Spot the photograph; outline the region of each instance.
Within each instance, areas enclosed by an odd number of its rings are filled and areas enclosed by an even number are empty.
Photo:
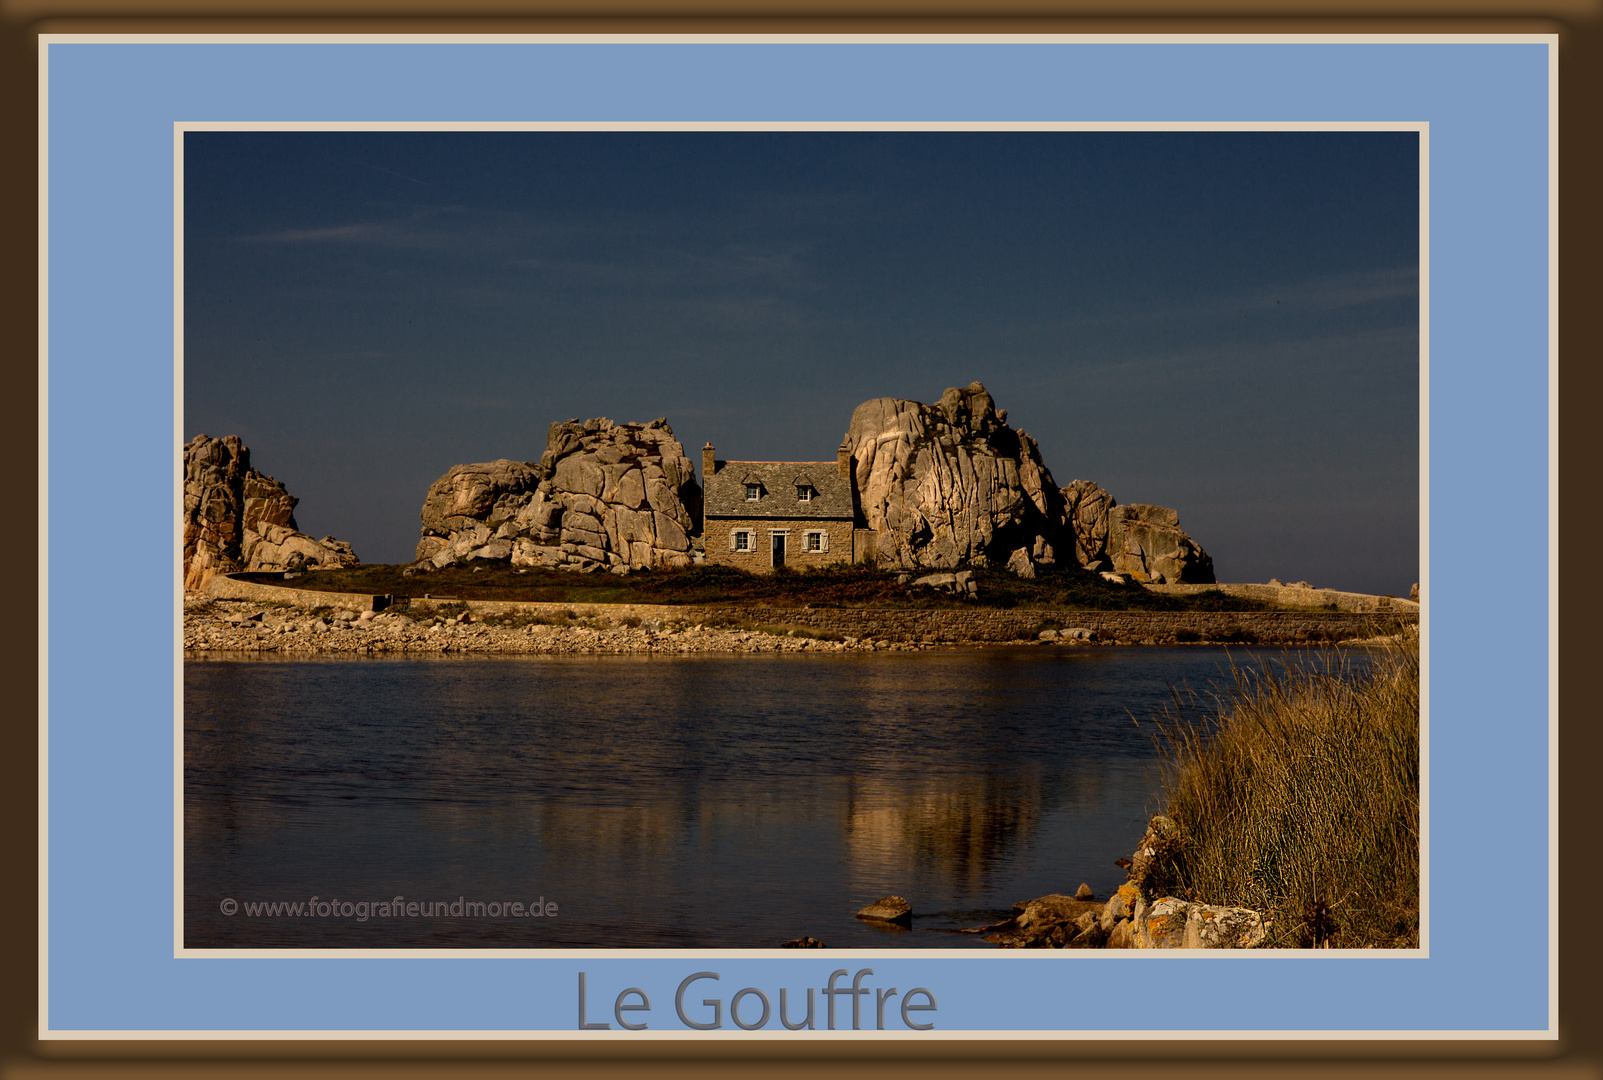
[[[1062,125],[757,128],[324,129],[220,124],[176,133],[177,548],[181,584],[179,950],[1129,950],[1420,950],[1425,947],[1422,679],[1425,326],[1423,131],[1403,125],[1141,129]]]

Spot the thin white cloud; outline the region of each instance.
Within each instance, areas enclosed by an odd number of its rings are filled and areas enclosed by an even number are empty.
[[[242,242],[293,245],[310,244],[384,244],[392,239],[397,230],[395,222],[363,222],[330,227],[286,230],[265,234],[251,235],[237,238]]]

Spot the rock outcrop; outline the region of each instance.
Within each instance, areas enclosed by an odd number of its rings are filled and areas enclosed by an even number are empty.
[[[1176,821],[1160,814],[1152,818],[1131,859],[1117,862],[1128,869],[1127,881],[1105,903],[1097,902],[1086,884],[1073,896],[1053,894],[1014,904],[1012,917],[994,925],[960,932],[987,935],[982,939],[1005,948],[1055,948],[1240,949],[1261,947],[1267,941],[1269,926],[1259,913],[1251,909],[1201,903],[1167,895],[1165,873],[1184,840]]]
[[[882,898],[863,908],[856,915],[857,919],[897,923],[910,923],[913,915],[910,903],[902,897],[894,895]]]
[[[1144,504],[1113,505],[1108,512],[1107,553],[1112,562],[1114,572],[1127,575],[1142,583],[1214,583],[1212,558],[1179,527],[1178,514],[1172,509]]]
[[[1123,575],[1142,583],[1169,584],[1211,584],[1215,582],[1212,558],[1180,528],[1176,510],[1145,504],[1121,505],[1094,481],[1075,480],[1062,489],[1066,529],[1072,533],[1075,553],[1081,565],[1093,570]]]
[[[551,424],[542,460],[535,464],[508,460],[455,466],[430,487],[421,512],[423,534],[414,559],[438,567],[474,559],[510,560],[513,565],[552,567],[583,571],[684,567],[692,564],[691,537],[699,526],[701,492],[691,464],[664,418],[645,424],[616,424],[605,418]]]
[[[278,481],[251,468],[249,450],[236,435],[216,439],[200,434],[184,447],[184,589],[201,589],[214,574],[240,571],[318,569],[355,566],[359,561],[349,544],[327,536],[318,541],[299,531],[292,512],[298,502]]]
[[[842,448],[852,459],[860,509],[867,527],[876,532],[880,566],[947,569],[976,562],[1001,565],[1024,577],[1034,577],[1035,567],[1073,558],[1081,566],[1153,583],[1213,583],[1212,559],[1179,528],[1175,511],[1145,504],[1122,506],[1095,482],[1076,480],[1061,489],[1054,483],[1033,437],[1010,427],[982,384],[974,381],[966,389],[948,388],[937,405],[892,398],[873,399],[855,409]]]
[[[1067,532],[1072,533],[1077,561],[1083,566],[1096,570],[1105,570],[1111,564],[1106,560],[1110,524],[1109,515],[1116,502],[1110,494],[1093,481],[1075,480],[1060,490],[1064,503],[1064,524]]]
[[[901,568],[952,569],[975,561],[1005,564],[1020,550],[1029,563],[1052,563],[1063,514],[1062,500],[1033,438],[1010,427],[982,384],[974,382],[965,389],[949,388],[935,406],[909,400],[879,397],[856,408],[842,447],[852,458],[860,508],[868,529],[876,531],[879,564]]]

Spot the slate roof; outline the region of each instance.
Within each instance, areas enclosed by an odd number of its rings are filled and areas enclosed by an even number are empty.
[[[838,476],[838,462],[765,462],[730,461],[719,463],[718,471],[710,478],[704,477],[704,516],[711,518],[753,518],[803,520],[848,520],[854,517],[850,479]],[[807,482],[818,492],[809,502],[797,500],[797,484]],[[763,487],[760,499],[751,502],[746,496],[747,483],[758,483]]]

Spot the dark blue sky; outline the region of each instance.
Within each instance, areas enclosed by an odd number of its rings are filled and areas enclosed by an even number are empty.
[[[1172,506],[1227,581],[1307,580],[1318,586],[1404,595],[1418,575],[1418,145],[1414,133],[798,133],[480,133],[190,133],[185,136],[185,434],[241,435],[257,465],[298,495],[301,528],[351,541],[365,563],[409,560],[426,487],[456,462],[539,458],[550,421],[604,415],[623,423],[666,415],[693,458],[705,440],[732,459],[830,459],[857,403],[884,395],[934,401],[946,386],[984,381],[1013,425],[1034,434],[1057,481],[1096,479],[1120,501]]]

